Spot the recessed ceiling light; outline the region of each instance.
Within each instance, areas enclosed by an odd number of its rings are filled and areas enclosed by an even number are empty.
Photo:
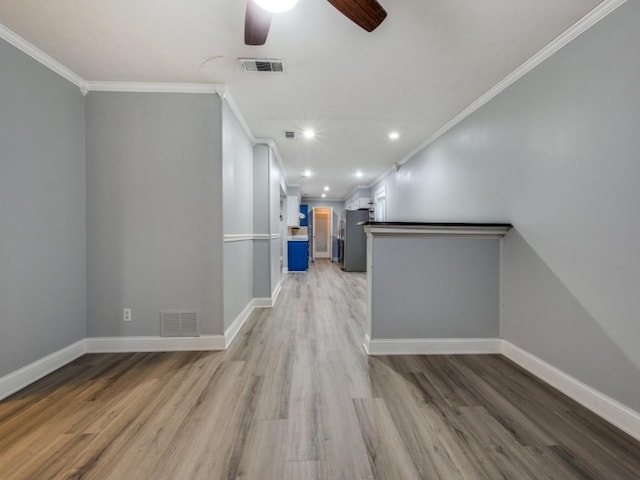
[[[307,169],[302,173],[302,177],[307,177],[311,176],[311,171],[308,169]]]
[[[397,140],[398,139],[400,135],[399,132],[395,131],[393,131],[389,133],[389,139],[393,140]]]
[[[315,133],[314,131],[310,129],[305,129],[307,130],[304,130],[303,134],[305,138],[310,139],[315,137]]]
[[[326,198],[326,194],[324,193],[322,193],[321,197],[324,198]]]
[[[325,186],[324,189],[324,191],[329,191],[330,189],[330,187],[329,186]]]
[[[287,11],[293,8],[296,4],[298,0],[253,0],[255,4],[264,9],[270,12],[278,13]]]
[[[355,175],[357,176],[355,177],[361,178],[363,176],[363,172],[361,171],[357,171]]]

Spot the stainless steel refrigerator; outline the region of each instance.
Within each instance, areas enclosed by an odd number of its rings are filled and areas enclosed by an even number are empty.
[[[341,253],[343,270],[354,272],[366,272],[366,237],[363,225],[356,225],[360,222],[365,222],[369,220],[369,213],[366,208],[361,210],[346,210],[343,221],[342,230],[344,245]]]

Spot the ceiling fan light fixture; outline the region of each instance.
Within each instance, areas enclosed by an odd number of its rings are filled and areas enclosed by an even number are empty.
[[[296,4],[298,0],[253,0],[258,6],[267,11],[275,13],[281,13],[289,10],[293,8]]]

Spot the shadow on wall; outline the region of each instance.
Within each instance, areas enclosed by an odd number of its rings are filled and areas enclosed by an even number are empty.
[[[603,327],[607,325],[607,318],[596,320],[520,233],[513,228],[503,241],[502,260],[502,337],[574,377],[635,410],[640,412],[640,370]]]

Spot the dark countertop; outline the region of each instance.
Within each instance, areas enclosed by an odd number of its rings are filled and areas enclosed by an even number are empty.
[[[386,222],[364,221],[365,222],[360,222],[356,225],[370,226],[407,227],[418,227],[493,227],[512,228],[514,225],[507,223],[459,223],[437,222]]]

